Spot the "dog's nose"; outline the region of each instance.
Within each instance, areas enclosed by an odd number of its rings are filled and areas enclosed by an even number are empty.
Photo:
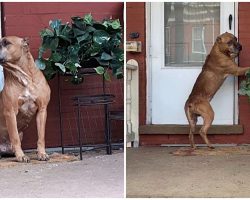
[[[237,48],[240,52],[242,49],[242,45],[238,43],[237,46]]]
[[[1,57],[0,55],[0,63],[4,63],[5,61],[4,57]]]

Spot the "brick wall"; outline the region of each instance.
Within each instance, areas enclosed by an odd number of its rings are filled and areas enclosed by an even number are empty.
[[[141,35],[138,40],[141,40],[143,44],[143,52],[138,54],[127,53],[127,59],[133,58],[138,60],[140,69],[140,83],[139,81],[140,87],[139,99],[140,105],[140,125],[146,124],[146,89],[147,84],[146,79],[146,74],[145,35],[145,3],[127,3],[127,39],[129,39],[128,35],[130,32],[134,32],[138,31]],[[209,135],[209,139],[210,139],[212,143],[235,143],[239,144],[244,143],[250,143],[250,105],[246,97],[239,97],[239,118],[240,122],[244,127],[244,134],[240,135]],[[248,29],[250,25],[250,3],[239,3],[239,40],[243,46],[243,49],[239,58],[239,64],[242,66],[249,66],[250,64],[249,56],[250,48],[250,35]],[[189,143],[187,135],[144,135],[140,134],[140,145],[149,145],[172,144],[178,144]],[[195,137],[196,143],[203,143],[199,135]]]
[[[145,61],[146,53],[146,42],[145,21],[145,3],[128,3],[130,2],[126,3],[127,15],[127,33],[126,37],[127,41],[135,40],[143,42],[142,43],[142,52],[138,53],[132,53],[128,52],[127,55],[127,60],[132,59],[138,60],[137,61],[139,65],[139,116],[140,114],[139,120],[139,124],[141,125],[145,124],[146,118],[146,89],[147,85],[146,78],[146,59]],[[139,38],[135,39],[131,39],[128,35],[133,32],[137,32],[140,34]]]
[[[38,54],[38,48],[40,44],[40,40],[39,31],[48,26],[49,20],[54,19],[60,19],[64,22],[68,22],[72,16],[82,16],[90,12],[96,20],[101,20],[104,18],[119,18],[123,24],[123,3],[59,3],[4,3],[2,3],[4,20],[3,33],[5,35],[16,35],[20,37],[29,37],[30,41],[30,49],[35,59]],[[101,83],[100,78],[87,77],[83,84],[77,86],[73,86],[61,79],[60,85],[62,89],[62,96],[61,96],[63,107],[63,129],[66,144],[72,144],[77,143],[76,130],[76,115],[69,99],[74,95],[79,94],[93,94],[100,91]],[[83,121],[82,125],[87,136],[82,139],[88,143],[100,143],[104,142],[104,138],[103,107],[97,107],[86,108],[82,109]],[[48,116],[46,130],[46,142],[47,146],[56,146],[60,145],[59,125],[58,94],[58,81],[56,77],[55,79],[49,81],[52,91],[52,95],[48,110]],[[116,103],[112,105],[112,109],[117,110],[123,109],[123,80],[112,80],[112,82],[107,84],[107,91],[116,95]],[[25,131],[23,144],[24,148],[34,148],[36,145],[36,138],[37,140],[35,120],[34,120],[29,128]],[[123,122],[113,122],[112,127],[113,141],[117,141],[123,138]]]

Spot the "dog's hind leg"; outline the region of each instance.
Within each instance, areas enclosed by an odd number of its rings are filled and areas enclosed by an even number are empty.
[[[191,112],[190,109],[190,107],[189,106],[185,106],[185,112],[190,126],[189,137],[189,141],[192,149],[196,149],[195,143],[194,141],[194,137],[195,129],[197,121],[197,116],[196,114]]]
[[[191,146],[191,148],[196,149],[195,143],[194,140],[195,129],[197,121],[197,116],[194,114],[192,117],[191,121],[190,122],[190,126],[189,139]]]
[[[203,125],[200,130],[199,133],[202,138],[205,142],[209,148],[214,148],[211,144],[207,137],[207,132],[211,125],[213,121],[214,117],[214,112],[209,102],[207,101],[203,101],[202,103],[197,106],[197,111],[199,115],[203,118]]]

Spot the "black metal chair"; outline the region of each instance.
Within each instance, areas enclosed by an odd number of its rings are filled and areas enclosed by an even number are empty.
[[[96,149],[106,147],[106,151],[108,155],[112,154],[111,133],[110,127],[111,125],[111,120],[120,119],[124,116],[119,116],[113,111],[109,111],[109,105],[113,103],[115,98],[115,95],[111,94],[106,94],[105,87],[105,80],[103,76],[102,79],[102,94],[92,95],[79,95],[75,96],[72,98],[73,102],[73,106],[77,107],[77,119],[78,139],[80,152],[80,160],[82,160],[82,153],[83,149],[82,140],[81,118],[81,107],[102,105],[104,106],[105,122],[105,128],[104,132],[105,138],[105,144],[104,145],[100,144],[92,146],[92,149]],[[58,85],[59,101],[60,123],[61,144],[62,150],[63,155],[64,153],[64,149],[68,147],[64,147],[63,136],[62,127],[61,106],[61,101],[60,96],[61,92],[60,87],[60,80],[58,77]],[[87,68],[87,69],[81,73],[85,76],[86,75],[97,75],[95,71],[92,69]]]
[[[112,138],[112,133],[111,129],[112,127],[111,125],[113,120],[124,121],[124,111],[109,111],[108,114],[108,120],[109,124],[108,122],[109,137]],[[112,147],[115,146],[122,146],[123,148],[123,145],[117,144],[118,145],[112,144],[111,145],[111,149],[112,151]]]

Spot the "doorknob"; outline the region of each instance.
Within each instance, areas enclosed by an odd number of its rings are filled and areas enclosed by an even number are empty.
[[[232,14],[230,14],[229,17],[229,30],[233,29],[232,28],[232,23],[233,17],[232,19]]]

